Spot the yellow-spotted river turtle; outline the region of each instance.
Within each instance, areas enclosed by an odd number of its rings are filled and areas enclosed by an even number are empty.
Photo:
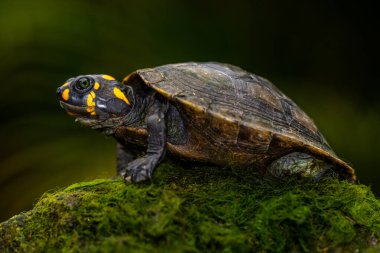
[[[112,135],[118,141],[117,173],[134,182],[141,181],[151,178],[154,169],[165,156],[166,151],[181,158],[224,166],[249,167],[279,177],[292,174],[299,174],[318,178],[328,171],[334,171],[343,179],[356,180],[354,170],[346,163],[336,156],[311,119],[291,100],[267,80],[233,65],[218,63],[191,63],[171,64],[152,68],[137,70],[126,77],[121,84],[109,75],[85,75],[72,78],[57,90],[61,106],[82,124],[101,131],[108,135]],[[133,154],[137,146],[146,146],[145,155],[135,158]]]

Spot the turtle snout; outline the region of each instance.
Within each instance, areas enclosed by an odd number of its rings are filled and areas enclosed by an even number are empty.
[[[56,92],[59,100],[62,101],[67,102],[69,100],[70,96],[70,91],[68,87],[66,86],[61,86],[57,88]]]
[[[60,97],[62,94],[62,88],[60,87],[58,87],[56,91],[58,97]]]

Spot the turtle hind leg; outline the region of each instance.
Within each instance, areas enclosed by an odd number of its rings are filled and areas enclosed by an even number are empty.
[[[299,152],[294,152],[281,157],[274,161],[267,167],[267,171],[272,175],[278,178],[282,178],[288,176],[295,175],[299,175],[305,177],[310,177],[318,180],[324,176],[326,172],[333,171],[334,167],[335,166],[331,165],[308,154]]]

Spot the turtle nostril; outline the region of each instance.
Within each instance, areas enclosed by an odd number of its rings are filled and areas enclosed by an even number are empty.
[[[59,95],[62,93],[62,89],[59,87],[58,87],[56,92],[58,96]]]

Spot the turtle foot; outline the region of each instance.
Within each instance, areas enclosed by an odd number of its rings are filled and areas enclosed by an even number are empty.
[[[267,168],[268,172],[277,178],[281,178],[293,175],[300,175],[304,177],[309,177],[313,178],[318,181],[325,175],[327,171],[333,171],[333,165],[328,164],[308,154],[297,152],[293,152],[278,159],[271,163]]]
[[[121,174],[127,182],[128,181],[135,183],[144,181],[151,180],[153,171],[156,166],[158,162],[157,158],[153,156],[145,156],[140,158],[139,158],[129,163],[125,171],[121,173]]]

